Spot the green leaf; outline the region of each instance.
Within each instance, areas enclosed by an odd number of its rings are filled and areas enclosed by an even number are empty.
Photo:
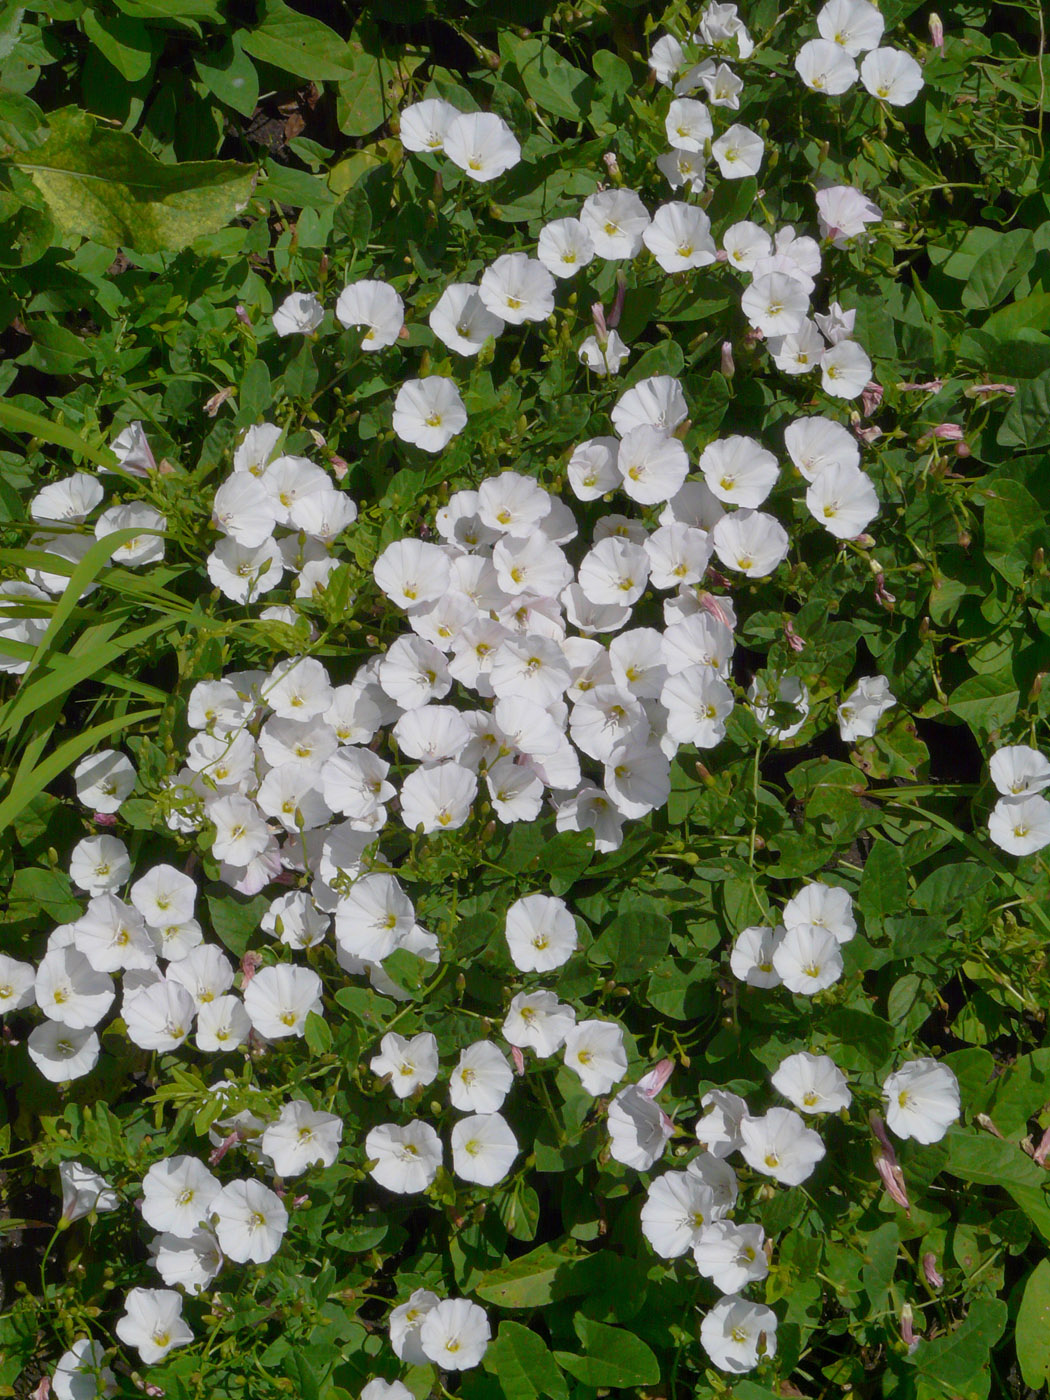
[[[1019,481],[1003,477],[982,486],[981,495],[986,502],[984,512],[985,555],[989,563],[1014,586],[1022,586],[1031,568],[1038,535],[1048,536],[1042,507]]]
[[[258,928],[263,915],[269,907],[271,901],[264,894],[248,898],[236,894],[224,886],[216,885],[206,890],[206,902],[214,932],[226,947],[238,958],[242,957]]]
[[[1005,1328],[1007,1317],[1007,1305],[998,1299],[978,1298],[971,1304],[965,1320],[953,1332],[930,1341],[922,1341],[910,1360],[920,1374],[934,1386],[933,1393],[948,1400],[983,1400],[988,1393],[988,1371],[990,1350]]]
[[[660,1378],[660,1364],[654,1353],[641,1339],[625,1329],[609,1326],[577,1314],[573,1323],[587,1354],[582,1356],[557,1351],[554,1356],[559,1365],[584,1384],[596,1387],[622,1388],[656,1384]]]
[[[30,155],[16,157],[17,164],[30,175],[43,196],[60,232],[68,239],[88,238],[109,248],[123,247],[145,253],[182,250],[201,234],[212,233],[225,226],[246,203],[252,188],[255,168],[228,161],[186,162],[170,165],[158,161],[131,135],[102,126],[92,116],[72,106],[49,114],[51,130],[48,140]]]
[[[998,443],[1004,446],[1020,446],[1031,449],[1050,443],[1050,370],[1046,370],[1037,377],[1021,381],[1013,400],[1000,427],[997,437]]]
[[[978,737],[983,737],[1009,723],[1016,714],[1020,696],[1018,687],[1012,671],[1005,670],[993,674],[973,676],[956,688],[949,697],[949,709],[966,723]]]
[[[46,135],[46,125],[44,115],[40,107],[29,97],[19,93],[0,92],[0,151],[13,149],[27,151],[40,144]]]
[[[1028,1278],[1016,1320],[1015,1342],[1019,1366],[1025,1384],[1035,1390],[1039,1390],[1050,1381],[1050,1261],[1043,1259],[1036,1266]]]
[[[551,44],[535,37],[519,39],[506,28],[501,30],[499,40],[501,57],[516,68],[526,92],[544,112],[573,121],[580,121],[591,100],[594,84],[588,75],[557,53]]]
[[[960,1129],[949,1134],[945,1169],[962,1180],[977,1184],[998,1186],[1008,1191],[1014,1187],[1041,1188],[1047,1184],[1048,1173],[1039,1167],[1014,1143],[986,1134],[969,1133]]]
[[[107,445],[86,443],[74,430],[13,404],[0,400],[0,423],[12,432],[29,435],[63,448],[78,459],[83,458],[111,470],[118,465],[116,456]]]
[[[307,1015],[304,1027],[304,1036],[307,1046],[313,1054],[324,1055],[331,1051],[333,1042],[331,1029],[323,1016],[311,1011]]]
[[[594,961],[611,963],[611,975],[619,982],[633,982],[650,973],[654,965],[666,954],[670,942],[671,923],[652,902],[642,898],[635,900],[635,906],[616,916],[605,929],[592,948]]]
[[[560,1249],[544,1245],[499,1268],[486,1272],[474,1287],[474,1291],[482,1300],[507,1308],[541,1307],[550,1302],[553,1296],[552,1287],[557,1274],[573,1256],[575,1241],[569,1241]]]
[[[127,82],[139,82],[151,72],[160,48],[156,35],[140,20],[124,16],[101,16],[92,7],[86,7],[81,18],[85,35]]]
[[[486,1371],[497,1376],[506,1400],[533,1400],[542,1394],[554,1400],[568,1400],[568,1390],[565,1379],[543,1339],[536,1333],[519,1323],[504,1319],[500,1324],[497,1336],[486,1351],[483,1364]]]
[[[879,918],[902,912],[907,904],[908,889],[906,869],[899,850],[887,840],[876,841],[866,860],[857,898],[858,905],[864,913]]]
[[[259,79],[255,66],[243,51],[237,40],[225,44],[214,57],[214,62],[207,63],[200,57],[195,58],[195,67],[202,81],[219,100],[248,118],[253,114],[259,96]]]
[[[831,1009],[823,1019],[822,1028],[839,1042],[837,1048],[829,1052],[842,1069],[855,1070],[879,1069],[891,1055],[894,1042],[893,1027],[883,1019],[871,1013],[848,1007]]]
[[[337,32],[319,20],[298,12],[280,0],[260,0],[258,26],[241,32],[241,41],[244,49],[254,57],[282,71],[316,82],[352,80],[355,76],[351,49]]]
[[[962,293],[962,304],[969,308],[985,308],[993,306],[1002,300],[1031,267],[1035,260],[1034,240],[1031,231],[1018,229],[999,236],[994,243],[980,254],[974,263]]]
[[[980,328],[981,332],[1001,341],[1008,341],[1016,336],[1021,330],[1042,331],[1050,330],[1050,292],[1037,292],[1018,300],[990,315]]]

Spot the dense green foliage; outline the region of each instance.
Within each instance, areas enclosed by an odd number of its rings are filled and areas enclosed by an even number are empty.
[[[578,442],[610,433],[610,411],[625,389],[654,374],[679,378],[690,410],[682,440],[693,464],[714,438],[747,433],[786,463],[767,507],[790,532],[791,552],[768,578],[734,576],[736,705],[721,744],[672,759],[670,799],[602,854],[587,833],[556,830],[554,812],[508,826],[481,794],[465,826],[423,837],[391,819],[381,853],[441,946],[437,967],[401,948],[384,961],[404,1001],[340,970],[331,942],[294,954],[324,981],[324,1010],[296,1037],[213,1057],[193,1045],[151,1054],[111,1018],[94,1071],[63,1086],[43,1079],[26,1053],[33,1007],[6,1016],[0,1055],[0,1395],[26,1396],[78,1336],[102,1341],[122,1396],[139,1394],[133,1372],[171,1398],[345,1400],[376,1375],[474,1400],[585,1400],[610,1388],[642,1395],[980,1400],[1038,1394],[1050,1375],[1050,1174],[1032,1155],[1050,1121],[1050,866],[1045,852],[1013,857],[988,840],[989,756],[1012,743],[1050,751],[1050,164],[1043,138],[1050,71],[1039,4],[946,4],[937,48],[928,6],[884,0],[887,39],[921,59],[925,87],[907,107],[807,91],[792,66],[818,6],[741,5],[757,50],[741,63],[740,111],[716,115],[762,134],[766,160],[757,178],[724,179],[712,160],[702,197],[716,242],[740,219],[818,236],[814,189],[850,184],[882,208],[870,241],[822,249],[821,298],[852,309],[880,391],[847,402],[777,370],[740,310],[741,281],[723,264],[667,275],[651,256],[594,263],[558,288],[555,314],[492,339],[472,360],[449,353],[427,318],[448,282],[474,282],[501,253],[533,250],[543,225],[572,215],[603,182],[637,191],[650,211],[672,196],[659,167],[669,95],[646,67],[659,34],[688,41],[701,10],[595,0],[560,6],[404,0],[398,7],[277,0],[51,0],[0,9],[0,574],[22,580],[44,553],[28,503],[47,482],[116,465],[109,443],[141,421],[159,468],[101,476],[111,501],[146,501],[166,518],[164,561],[139,570],[110,560],[127,535],[110,535],[71,565],[47,558],[72,584],[29,611],[46,622],[31,644],[0,636],[0,652],[30,666],[0,688],[0,953],[39,963],[53,928],[80,918],[86,901],[67,876],[72,846],[97,829],[70,776],[84,754],[117,747],[133,758],[139,783],[115,819],[137,874],[162,861],[193,872],[208,941],[280,963],[290,950],[258,931],[274,893],[234,894],[204,833],[170,830],[168,782],[184,765],[189,694],[199,682],[309,654],[341,685],[407,629],[371,574],[382,549],[405,536],[430,539],[449,495],[508,469],[533,478],[574,511],[584,543],[610,511],[643,516],[629,499],[576,501],[564,469]],[[522,1153],[497,1186],[471,1185],[444,1166],[424,1195],[392,1195],[369,1177],[363,1139],[375,1125],[424,1117],[445,1136],[454,1119],[444,1080],[464,1046],[499,1034],[511,995],[541,984],[517,970],[502,933],[508,906],[537,889],[564,898],[577,919],[579,949],[542,982],[578,1013],[623,1027],[631,1083],[666,1057],[675,1065],[659,1101],[678,1126],[658,1170],[685,1166],[705,1092],[727,1087],[761,1112],[777,1102],[768,1077],[793,1052],[829,1055],[850,1080],[852,1107],[817,1121],[828,1155],[805,1185],[781,1186],[741,1166],[740,1220],[761,1222],[774,1247],[768,1279],[751,1290],[779,1316],[777,1355],[743,1380],[713,1368],[697,1329],[719,1293],[690,1261],[654,1254],[638,1223],[650,1178],[609,1157],[606,1108],[558,1058],[529,1059],[506,1108]],[[292,1098],[341,1116],[340,1160],[289,1184],[290,1231],[269,1263],[233,1265],[185,1309],[196,1339],[150,1367],[112,1331],[129,1288],[159,1286],[135,1201],[148,1168],[173,1153],[209,1157],[208,1128],[251,1101],[271,1118]],[[296,621],[266,619],[211,586],[212,502],[245,429],[266,420],[282,429],[284,449],[326,468],[360,512],[331,548],[338,565],[314,595],[296,599],[294,575],[261,601],[294,606]],[[850,890],[859,919],[840,980],[814,998],[747,986],[728,970],[732,943],[816,878]],[[785,425],[825,413],[857,433],[881,509],[865,536],[843,542],[819,527],[783,450]],[[883,1190],[868,1122],[889,1072],[928,1055],[955,1071],[963,1116],[940,1142],[897,1142],[909,1208]],[[494,1336],[481,1366],[459,1373],[399,1365],[389,1346],[387,1315],[417,1287],[483,1304]],[[426,96],[502,115],[522,144],[519,165],[479,185],[441,156],[404,151],[396,114]],[[391,428],[396,388],[424,374],[455,379],[468,423],[437,455],[405,444]],[[331,312],[344,285],[370,276],[391,283],[408,308],[402,337],[374,355]],[[443,1077],[402,1104],[368,1066],[388,1030],[437,1036]],[[806,685],[811,709],[792,738],[771,736],[745,701],[749,681],[790,674]],[[58,1228],[57,1164],[76,1158],[103,1173],[123,1205]],[[595,303],[613,304],[623,276],[621,375],[596,377],[577,358]],[[872,738],[843,742],[835,712],[858,678],[878,673],[897,699]],[[314,335],[278,337],[270,316],[291,291],[316,292],[327,314]],[[659,597],[647,593],[631,626],[662,627]],[[239,1147],[215,1171],[253,1175]]]

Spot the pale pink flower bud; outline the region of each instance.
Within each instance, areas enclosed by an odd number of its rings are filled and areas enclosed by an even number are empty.
[[[262,955],[254,951],[247,951],[241,959],[241,970],[243,978],[242,986],[246,986],[252,979],[262,964]]]
[[[733,351],[732,342],[727,340],[722,343],[721,350],[721,372],[725,377],[730,378],[735,374],[735,363],[733,355]]]
[[[867,417],[880,405],[883,395],[882,386],[874,381],[869,381],[861,395],[862,412]]]
[[[931,13],[929,17],[929,28],[932,46],[942,54],[944,50],[944,35],[943,24],[939,16],[935,13]]]
[[[790,618],[784,621],[783,628],[784,634],[790,648],[795,652],[800,652],[805,648],[806,644],[803,638],[798,635]]]
[[[670,1058],[665,1058],[660,1061],[638,1081],[638,1086],[647,1097],[651,1099],[655,1097],[667,1083],[674,1068],[674,1060]]]
[[[944,1281],[943,1276],[937,1271],[935,1255],[931,1251],[923,1255],[922,1264],[925,1279],[930,1286],[937,1289],[943,1287]]]
[[[522,1050],[516,1046],[511,1046],[511,1055],[515,1068],[516,1073],[520,1076],[523,1076],[525,1072],[525,1062]]]
[[[1033,1159],[1039,1166],[1046,1166],[1047,1162],[1047,1157],[1050,1156],[1050,1128],[1048,1128],[1044,1134],[1040,1142],[1033,1155]]]
[[[235,314],[242,323],[249,327],[252,325],[251,319],[247,311],[243,305],[238,304],[235,309]]]
[[[914,1329],[912,1308],[909,1304],[905,1304],[902,1309],[901,1316],[901,1336],[907,1347],[909,1355],[915,1351],[918,1345],[921,1334],[917,1336]]]
[[[931,433],[934,438],[950,441],[962,441],[964,434],[964,430],[960,425],[949,423],[942,423],[935,427]]]

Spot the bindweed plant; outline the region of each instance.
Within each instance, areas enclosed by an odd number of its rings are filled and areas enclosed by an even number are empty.
[[[597,1395],[1019,1397],[1050,1376],[1046,908],[1050,884],[1046,417],[1050,300],[1042,15],[961,6],[940,18],[905,4],[634,6],[361,9],[120,2],[112,12],[57,0],[0,18],[0,156],[13,356],[3,364],[0,625],[3,858],[0,1395],[523,1400]]]

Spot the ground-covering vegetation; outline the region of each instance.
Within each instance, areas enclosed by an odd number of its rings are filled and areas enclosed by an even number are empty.
[[[1050,1374],[1050,970],[1050,522],[1050,169],[1044,135],[1050,65],[1038,3],[685,4],[298,0],[52,0],[0,6],[0,1212],[0,1395],[520,1400],[604,1395],[1013,1400],[1041,1394]]]

